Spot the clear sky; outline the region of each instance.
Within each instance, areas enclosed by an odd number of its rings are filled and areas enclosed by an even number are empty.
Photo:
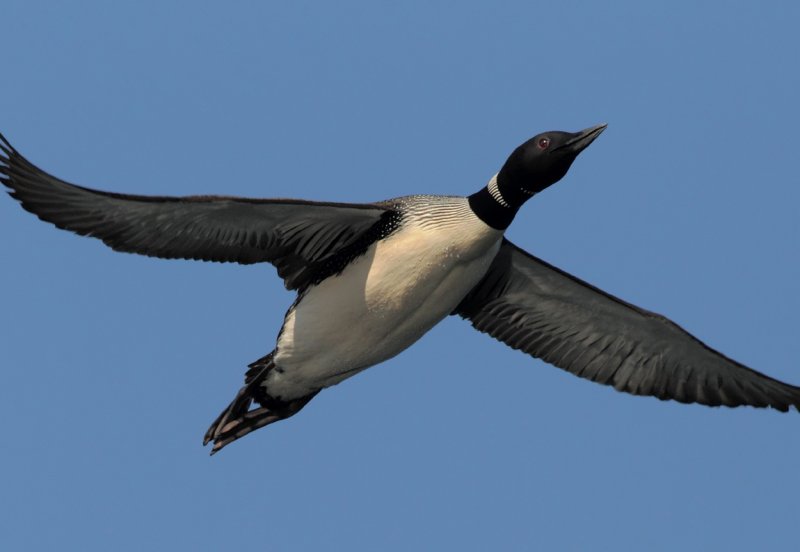
[[[30,160],[69,181],[120,192],[171,195],[207,193],[366,202],[413,193],[468,194],[482,187],[516,145],[544,129],[576,130],[605,121],[610,127],[578,160],[567,177],[525,206],[507,234],[521,247],[625,299],[669,316],[725,354],[776,377],[800,385],[799,206],[800,3],[794,2],[236,2],[3,2],[0,129]],[[3,424],[0,464],[0,548],[7,550],[712,550],[793,549],[800,517],[800,415],[750,409],[712,409],[626,396],[510,350],[451,317],[407,352],[325,392],[293,419],[258,431],[211,458],[200,443],[205,429],[235,394],[247,364],[269,351],[291,299],[270,266],[217,265],[126,256],[38,221],[7,198],[0,198],[0,413]]]

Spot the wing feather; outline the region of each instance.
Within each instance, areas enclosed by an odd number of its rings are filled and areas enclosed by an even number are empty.
[[[374,204],[325,203],[286,199],[257,199],[217,196],[193,196],[181,197],[130,195],[101,191],[68,183],[41,170],[16,151],[4,137],[0,134],[0,180],[23,208],[60,228],[82,235],[98,238],[114,250],[170,259],[185,259],[246,264],[269,262],[276,265],[288,289],[302,288],[318,277],[313,268],[343,249],[352,249],[389,212],[387,207]]]
[[[660,399],[709,405],[770,407],[785,412],[792,406],[800,410],[800,388],[779,381],[747,367],[717,352],[665,317],[632,305],[580,280],[525,252],[506,240],[486,276],[459,305],[455,313],[469,320],[475,328],[509,345],[579,376],[631,394],[654,396]]]

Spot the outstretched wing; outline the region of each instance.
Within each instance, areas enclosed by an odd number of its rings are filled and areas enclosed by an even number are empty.
[[[114,250],[164,258],[175,258],[247,264],[262,262],[274,263],[289,289],[303,288],[318,276],[318,266],[331,268],[325,261],[343,250],[355,254],[365,235],[391,212],[382,206],[366,204],[322,203],[283,199],[256,199],[208,196],[170,197],[128,195],[95,190],[67,183],[37,168],[14,149],[0,133],[0,180],[25,209],[60,228],[100,239]]]
[[[505,240],[496,258],[485,277],[458,306],[455,313],[469,320],[475,328],[507,344],[574,374],[631,394],[655,396],[660,399],[708,405],[771,407],[786,412],[791,405],[800,410],[800,388],[781,382],[751,369],[715,351],[663,316],[639,308],[614,297],[528,254]]]

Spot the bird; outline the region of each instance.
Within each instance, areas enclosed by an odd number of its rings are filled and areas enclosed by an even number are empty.
[[[413,195],[364,204],[216,196],[146,196],[103,191],[68,183],[34,166],[0,134],[0,181],[24,209],[59,228],[99,239],[114,250],[154,257],[248,264],[272,263],[287,289],[297,291],[271,351],[248,366],[242,387],[205,433],[203,445],[212,444],[211,455],[253,431],[297,414],[318,393],[402,352],[442,320],[453,314],[506,345],[583,378],[632,394],[701,405],[770,407],[779,411],[800,410],[800,388],[777,380],[722,355],[667,318],[624,301],[532,255],[508,240],[504,234],[525,202],[563,178],[577,157],[607,128],[603,123],[577,132],[551,131],[540,133],[518,146],[484,187],[469,196]]]

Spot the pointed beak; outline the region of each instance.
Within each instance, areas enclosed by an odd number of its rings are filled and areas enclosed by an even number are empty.
[[[552,151],[556,151],[562,149],[567,149],[576,155],[578,154],[591,144],[606,128],[607,124],[603,123],[583,130],[574,134],[568,141]]]

